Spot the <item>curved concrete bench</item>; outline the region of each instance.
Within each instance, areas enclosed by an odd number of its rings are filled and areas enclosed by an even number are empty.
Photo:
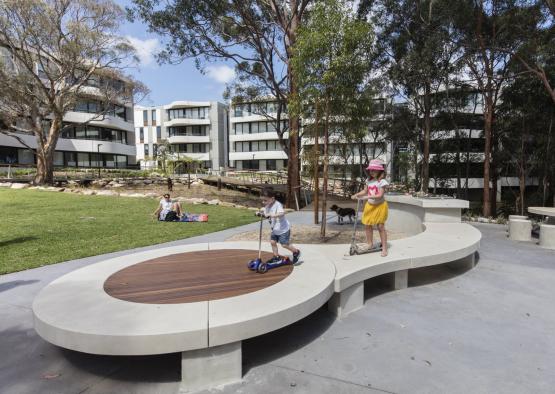
[[[425,230],[420,234],[407,238],[391,241],[388,256],[382,257],[377,253],[354,256],[347,256],[341,255],[348,249],[342,251],[337,248],[327,248],[326,256],[334,261],[337,270],[334,286],[335,293],[328,305],[330,310],[340,318],[363,306],[364,300],[364,281],[377,276],[389,273],[394,273],[394,289],[407,288],[408,273],[410,269],[458,261],[463,261],[474,267],[474,256],[479,247],[481,233],[475,228],[470,225],[462,223],[424,223]]]
[[[182,352],[182,371],[185,388],[191,390],[241,380],[241,340],[256,336],[275,330],[302,319],[322,306],[333,295],[334,265],[313,249],[303,260],[303,264],[294,268],[290,275],[276,284],[255,292],[217,300],[176,304],[151,304],[131,302],[109,296],[104,290],[104,283],[109,276],[125,268],[153,258],[186,252],[220,249],[251,249],[255,258],[258,242],[236,242],[187,245],[153,250],[110,259],[72,272],[52,282],[41,291],[34,300],[33,309],[36,332],[46,340],[61,347],[86,353],[106,355],[149,355]],[[268,244],[263,250],[272,251]]]
[[[217,386],[242,379],[240,341],[273,331],[302,319],[329,301],[329,308],[341,317],[363,305],[363,285],[365,280],[386,273],[395,273],[395,288],[406,287],[408,269],[463,259],[473,266],[475,253],[479,246],[480,232],[471,226],[460,222],[460,211],[468,202],[457,200],[421,200],[403,196],[388,196],[390,207],[390,219],[388,228],[414,235],[408,238],[392,241],[389,256],[382,258],[379,253],[357,256],[345,256],[350,245],[298,245],[303,251],[303,262],[282,280],[270,286],[254,292],[217,300],[174,304],[147,304],[125,301],[108,295],[104,290],[104,282],[113,274],[123,269],[147,260],[178,253],[208,250],[239,249],[257,250],[258,242],[225,242],[188,245],[153,250],[110,259],[72,272],[52,282],[39,293],[33,304],[36,331],[46,340],[58,346],[87,353],[109,355],[145,355],[182,352],[182,375],[184,388],[190,390]],[[270,251],[270,244],[264,243],[263,250]]]

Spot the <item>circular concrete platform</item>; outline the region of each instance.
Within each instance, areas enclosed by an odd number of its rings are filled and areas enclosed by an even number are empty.
[[[288,266],[273,269],[264,274],[248,271],[247,262],[257,256],[258,242],[235,242],[185,245],[151,250],[112,258],[74,271],[57,279],[41,290],[32,304],[36,332],[46,340],[61,347],[92,354],[115,355],[147,355],[180,352],[229,344],[279,329],[308,315],[323,305],[332,296],[335,271],[333,263],[311,246],[304,246],[302,264],[294,267]],[[195,257],[193,265],[204,275],[208,290],[194,287],[195,278],[186,279],[186,272],[178,270],[180,256]],[[271,248],[267,242],[263,247],[263,257],[270,257]],[[150,271],[147,278],[142,270],[148,266],[158,274],[156,278]],[[233,283],[235,278],[248,276],[250,280]],[[128,293],[124,290],[130,283],[134,289]],[[220,279],[224,282],[223,288],[217,289]],[[124,299],[109,295],[105,289],[118,296]],[[228,260],[221,256],[235,256]],[[202,300],[194,302],[195,296]]]
[[[273,285],[287,277],[294,270],[292,265],[283,266],[270,270],[264,274],[260,274],[247,269],[247,262],[257,257],[257,253],[253,250],[237,249],[222,249],[181,253],[160,257],[136,264],[119,271],[110,276],[104,283],[104,290],[111,296],[126,301],[151,304],[174,304],[216,300],[254,292]],[[273,253],[263,252],[261,257],[264,262],[272,257]]]

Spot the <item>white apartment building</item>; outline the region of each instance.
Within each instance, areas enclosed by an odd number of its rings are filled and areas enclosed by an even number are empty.
[[[166,140],[170,145],[172,158],[186,157],[200,161],[204,168],[218,169],[226,165],[227,158],[228,111],[226,105],[218,102],[174,101],[168,105],[149,107],[135,106],[135,140],[137,148],[137,159],[140,163],[142,168],[157,168],[158,146]]]
[[[135,165],[135,158],[136,154],[133,121],[133,105],[124,105],[112,104],[106,115],[100,117],[96,115],[103,104],[99,101],[88,98],[77,103],[73,110],[68,112],[64,117],[64,126],[72,126],[59,137],[54,155],[54,167],[104,168],[125,168]],[[0,164],[21,165],[36,165],[36,160],[34,152],[28,149],[14,138],[4,134],[0,134]],[[36,136],[18,132],[20,138],[33,149],[37,148]],[[123,86],[124,81],[112,81]],[[85,125],[81,125],[91,119],[94,119]]]
[[[232,105],[230,116],[229,151],[229,166],[238,170],[252,170],[267,171],[282,170],[287,168],[287,156],[281,147],[276,129],[276,122],[272,118],[277,110],[273,102],[257,102],[255,103],[244,103]],[[284,138],[288,139],[288,133],[284,133]],[[284,119],[284,126],[288,121]]]

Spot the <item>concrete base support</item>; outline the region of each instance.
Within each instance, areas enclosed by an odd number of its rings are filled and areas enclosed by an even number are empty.
[[[509,231],[509,224],[511,220],[527,220],[528,218],[528,216],[516,215],[510,215],[508,216],[507,229],[507,234]]]
[[[509,239],[516,241],[532,241],[531,234],[532,228],[532,224],[530,220],[514,219],[509,222]]]
[[[555,225],[551,224],[541,223],[540,228],[539,245],[544,248],[551,249],[555,249]]]
[[[364,282],[360,282],[346,289],[339,293],[335,293],[328,302],[328,310],[334,314],[340,319],[352,312],[364,306]]]
[[[242,360],[241,341],[214,347],[183,352],[182,355],[182,375],[181,392],[196,391],[211,388],[241,381],[242,377]]]
[[[402,271],[397,271],[393,273],[393,282],[392,286],[394,290],[404,289],[408,287],[408,270],[400,270]]]

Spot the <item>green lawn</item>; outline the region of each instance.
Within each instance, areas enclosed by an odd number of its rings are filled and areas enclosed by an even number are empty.
[[[157,207],[158,200],[154,199],[104,196],[85,196],[73,194],[27,190],[7,190],[0,190],[0,274],[18,271],[69,260],[191,237],[253,222],[255,218],[250,210],[206,205],[182,205],[185,211],[195,213],[209,213],[209,223],[168,223],[156,221],[151,215]]]

